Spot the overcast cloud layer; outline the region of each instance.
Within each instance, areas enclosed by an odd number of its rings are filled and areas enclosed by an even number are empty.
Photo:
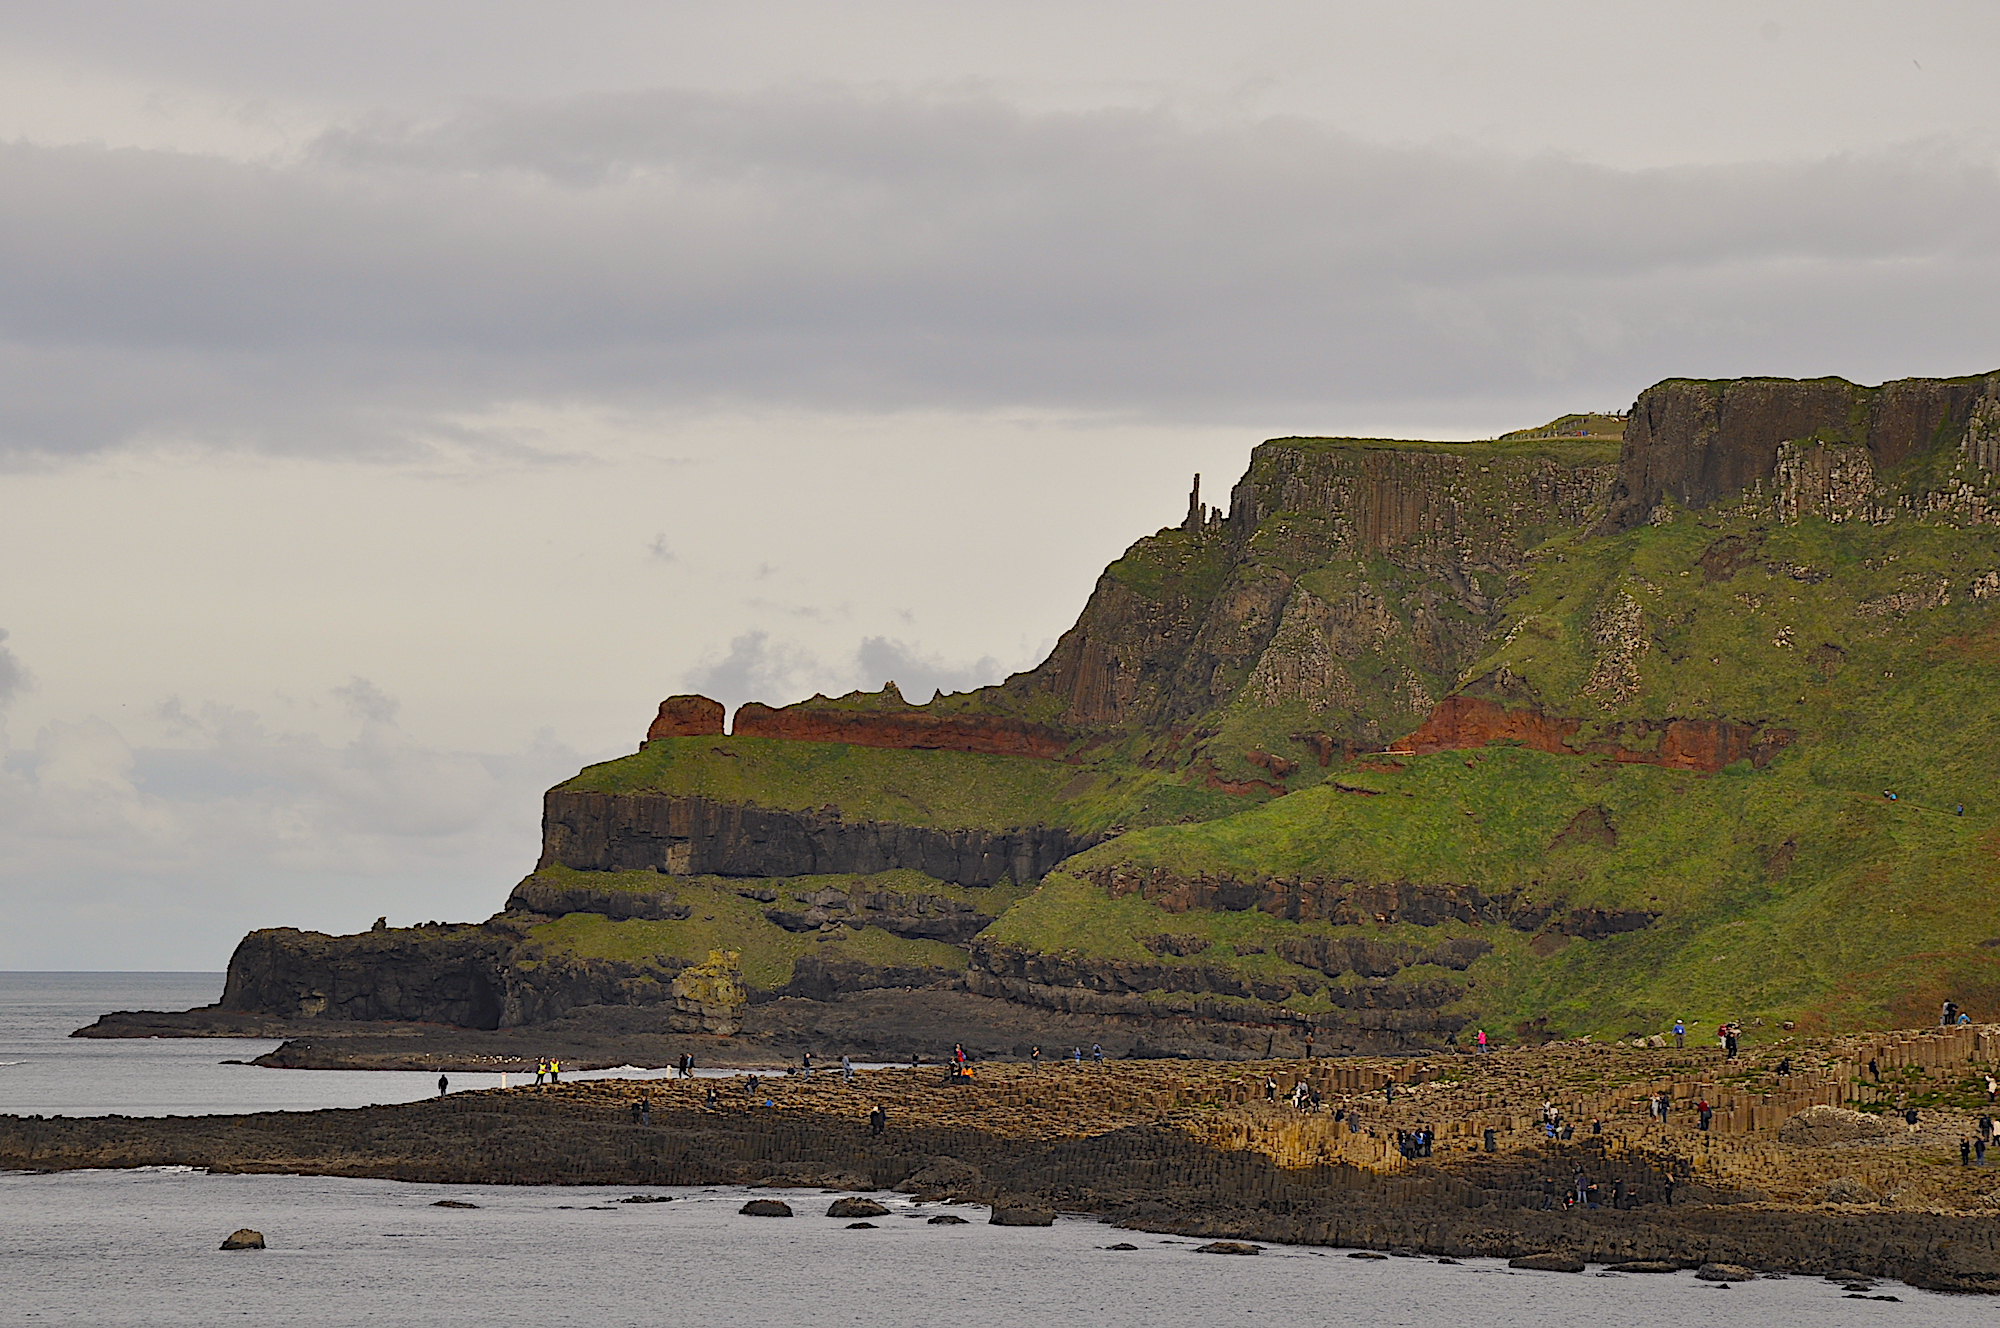
[[[585,762],[629,751],[661,695],[696,686],[732,704],[896,682],[915,700],[1034,664],[1123,545],[1178,515],[1190,470],[1222,492],[1259,438],[1304,432],[1476,438],[1580,408],[1615,408],[1664,375],[1841,374],[1863,381],[2000,368],[2000,13],[1985,5],[1024,4],[976,10],[930,5],[126,5],[77,2],[0,19],[0,563],[0,903],[0,967],[216,967],[248,926],[485,916],[534,860],[539,791]]]

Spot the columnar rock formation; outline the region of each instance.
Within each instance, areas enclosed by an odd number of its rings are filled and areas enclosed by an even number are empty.
[[[664,700],[646,735],[647,742],[677,737],[721,736],[724,728],[725,708],[718,702],[702,695],[675,695]]]

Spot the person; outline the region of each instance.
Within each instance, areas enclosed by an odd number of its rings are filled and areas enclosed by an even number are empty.
[[[560,1080],[560,1064],[558,1059],[552,1058],[549,1063],[550,1084],[559,1084]]]
[[[812,1072],[812,1054],[808,1049],[802,1053],[802,1071],[805,1078],[809,1079]]]
[[[1972,1023],[1969,1014],[1961,1009],[1958,1013],[1956,1023],[1960,1026],[1966,1026]]]
[[[745,1091],[754,1099],[760,1087],[760,1078],[756,1075],[751,1075],[746,1078],[745,1085]]]
[[[1075,1067],[1080,1070],[1082,1061],[1082,1053],[1080,1047],[1073,1047],[1073,1063]]]
[[[1781,1077],[1789,1076],[1792,1072],[1792,1062],[1789,1056],[1785,1056],[1779,1063],[1776,1070],[1777,1075]]]
[[[1275,1102],[1278,1086],[1275,1078],[1267,1075],[1264,1086],[1265,1096],[1266,1101]]]
[[[1995,1123],[1991,1114],[1983,1113],[1978,1118],[1978,1130],[1981,1138],[1990,1142],[1994,1136],[1995,1128]]]
[[[1668,1123],[1672,1100],[1669,1090],[1662,1090],[1658,1096],[1659,1121],[1664,1128]]]
[[[1385,1084],[1385,1102],[1393,1104],[1395,1098],[1396,1082],[1392,1079]]]
[[[1686,1027],[1683,1020],[1677,1019],[1673,1027],[1673,1033],[1677,1050],[1684,1047]]]
[[[1712,1108],[1705,1098],[1697,1100],[1696,1108],[1699,1120],[1699,1129],[1705,1132],[1710,1130],[1713,1112]]]
[[[639,1121],[642,1126],[649,1126],[651,1114],[650,1097],[641,1099],[639,1110]]]
[[[964,1075],[967,1059],[962,1043],[955,1043],[953,1053],[953,1061],[956,1073]]]
[[[1996,1103],[1996,1095],[2000,1095],[2000,1081],[1996,1081],[1993,1075],[1988,1074],[1984,1077],[1989,1106]]]
[[[535,1086],[540,1086],[545,1082],[546,1072],[546,1059],[538,1056],[536,1068]]]
[[[842,1079],[844,1083],[853,1083],[854,1073],[850,1056],[844,1053],[841,1057],[841,1067]]]
[[[1035,1070],[1039,1070],[1041,1059],[1041,1050],[1038,1044],[1032,1047],[1030,1055],[1031,1068]]]
[[[1964,805],[1961,803],[1955,805],[1955,814],[1960,817],[1963,817],[1964,813]]]
[[[1881,1077],[1878,1062],[1872,1058],[1868,1062],[1868,1070],[1871,1078],[1875,1083],[1879,1085]]]
[[[1904,1116],[1907,1125],[1913,1128],[1917,1127],[1919,1123],[1919,1114],[1914,1105],[1906,1108]]]
[[[1580,1205],[1584,1203],[1589,1183],[1586,1174],[1580,1171],[1574,1174],[1575,1201]]]
[[[879,1103],[874,1105],[869,1115],[868,1119],[871,1136],[880,1136],[884,1132],[886,1125],[886,1112]]]
[[[1105,1052],[1100,1044],[1093,1044],[1092,1055],[1094,1062],[1101,1071],[1104,1067],[1105,1059]]]
[[[1973,1149],[1975,1157],[1975,1165],[1983,1168],[1985,1164],[1985,1156],[1987,1148],[1987,1140],[1983,1138],[1974,1138]]]
[[[1724,1033],[1724,1045],[1727,1059],[1734,1059],[1738,1056],[1740,1036],[1740,1025],[1732,1022],[1725,1026]]]
[[[1970,1168],[1972,1150],[1970,1137],[1962,1137],[1960,1146],[1961,1160],[1961,1166]]]
[[[712,1111],[718,1107],[718,1095],[716,1085],[712,1082],[707,1088],[704,1099],[704,1106]]]
[[[448,1091],[448,1079],[445,1075],[441,1074],[438,1081],[438,1092],[440,1097],[445,1096]]]
[[[1477,1053],[1482,1054],[1488,1052],[1488,1039],[1486,1034],[1482,1027],[1476,1033],[1475,1041]]]
[[[1309,1027],[1305,1039],[1305,1058],[1311,1060],[1314,1056],[1314,1031]]]

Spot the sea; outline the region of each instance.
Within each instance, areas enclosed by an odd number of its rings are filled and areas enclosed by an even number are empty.
[[[0,1323],[120,1325],[439,1325],[512,1323],[769,1328],[773,1325],[1154,1325],[1165,1328],[1353,1323],[1431,1328],[1617,1328],[1659,1325],[1993,1324],[2000,1309],[1990,1298],[1946,1296],[1884,1282],[1870,1292],[1899,1300],[1856,1300],[1825,1280],[1799,1276],[1710,1285],[1691,1276],[1515,1272],[1498,1260],[1354,1259],[1347,1250],[1269,1245],[1254,1257],[1200,1253],[1200,1241],[1121,1230],[1084,1215],[1061,1215],[1052,1228],[992,1227],[976,1205],[921,1204],[891,1192],[871,1196],[890,1210],[862,1229],[826,1215],[831,1193],[757,1190],[790,1203],[792,1219],[741,1216],[749,1191],[735,1187],[463,1186],[320,1177],[215,1175],[183,1167],[39,1174],[0,1171]],[[112,1008],[183,1008],[215,999],[221,974],[0,974],[0,1114],[155,1115],[310,1109],[412,1100],[436,1091],[434,1076],[391,1072],[295,1071],[222,1064],[271,1049],[270,1040],[84,1040],[66,1034]],[[265,1250],[220,1251],[221,1239],[242,1226],[264,1233]],[[625,1203],[634,1193],[671,1202]]]

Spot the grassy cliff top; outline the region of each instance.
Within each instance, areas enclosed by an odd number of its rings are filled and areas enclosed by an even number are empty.
[[[746,983],[759,990],[776,990],[790,982],[795,962],[806,955],[884,966],[926,967],[963,973],[969,959],[963,948],[936,941],[902,938],[872,926],[824,932],[795,933],[781,928],[764,917],[765,908],[804,909],[804,897],[823,889],[946,896],[988,915],[1002,911],[1027,893],[1025,888],[1006,886],[979,889],[950,885],[907,869],[866,876],[838,875],[765,880],[712,877],[665,877],[651,872],[585,873],[558,867],[540,869],[532,878],[552,884],[654,891],[667,888],[693,911],[685,920],[613,920],[595,913],[572,913],[532,928],[528,936],[547,951],[587,958],[641,960],[663,955],[700,963],[711,950],[738,950]],[[761,888],[774,889],[778,898],[771,904],[751,899],[742,892]]]
[[[1555,438],[1572,439],[1623,440],[1626,421],[1621,415],[1587,412],[1563,415],[1544,425],[1502,433],[1496,441],[1506,443]]]
[[[1580,437],[1545,436],[1538,429],[1507,435],[1499,439],[1451,442],[1345,437],[1283,437],[1269,440],[1260,446],[1332,453],[1384,451],[1415,452],[1489,459],[1551,460],[1571,465],[1610,464],[1617,462],[1623,429],[1615,435]]]
[[[621,794],[656,793],[799,811],[835,806],[848,821],[872,820],[938,828],[1000,830],[1036,824],[1062,826],[1085,832],[1222,815],[1245,805],[1244,799],[1183,783],[1176,774],[1145,769],[1113,750],[1081,765],[1024,757],[735,737],[687,737],[655,741],[634,755],[587,767],[557,789]]]

